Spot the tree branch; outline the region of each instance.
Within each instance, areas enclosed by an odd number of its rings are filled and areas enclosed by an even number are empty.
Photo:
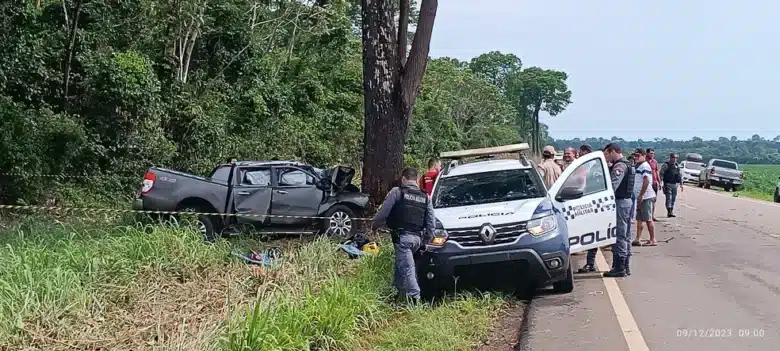
[[[406,64],[407,56],[408,34],[408,28],[410,5],[410,0],[400,0],[399,23],[397,39],[397,56],[399,63],[399,72],[403,72],[403,69]]]
[[[408,107],[414,106],[421,84],[422,78],[427,66],[433,27],[438,5],[438,0],[422,0],[420,11],[420,16],[416,30],[410,53],[401,78],[402,89],[404,102]]]

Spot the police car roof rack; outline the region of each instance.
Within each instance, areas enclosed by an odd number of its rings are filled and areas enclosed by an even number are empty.
[[[451,169],[457,167],[462,159],[467,158],[483,159],[488,158],[495,158],[496,155],[503,154],[512,154],[517,153],[522,164],[527,167],[532,165],[523,152],[530,149],[530,146],[526,143],[521,143],[517,144],[513,144],[495,147],[463,150],[444,152],[440,153],[440,158],[448,160],[450,161],[445,164],[442,174],[447,175]]]

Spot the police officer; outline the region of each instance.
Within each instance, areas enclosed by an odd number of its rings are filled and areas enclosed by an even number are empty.
[[[372,221],[372,230],[376,230],[385,222],[391,231],[395,252],[395,264],[394,271],[396,287],[401,298],[404,294],[415,302],[419,302],[420,296],[420,290],[417,280],[414,258],[414,254],[419,250],[428,237],[426,233],[432,236],[435,225],[434,212],[432,204],[425,192],[420,189],[417,183],[418,173],[415,168],[406,168],[402,171],[401,180],[401,186],[392,188]]]
[[[677,155],[673,152],[669,154],[669,159],[661,167],[659,174],[661,181],[661,187],[663,190],[665,197],[665,203],[667,211],[667,217],[676,217],[673,212],[678,189],[682,192],[683,190],[683,183],[679,166],[677,163]]]
[[[619,145],[615,143],[610,143],[604,149],[605,158],[611,163],[610,170],[611,180],[615,195],[616,215],[617,219],[616,226],[616,243],[612,246],[613,260],[612,269],[608,272],[604,273],[604,277],[626,277],[626,268],[629,264],[628,247],[630,243],[628,230],[631,219],[631,211],[633,204],[634,178],[635,168],[622,156],[622,151]]]

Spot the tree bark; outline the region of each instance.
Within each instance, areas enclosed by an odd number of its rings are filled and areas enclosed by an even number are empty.
[[[394,31],[395,11],[391,2],[380,0],[362,0],[363,77],[364,87],[364,147],[362,181],[363,191],[370,195],[374,207],[380,203],[395,181],[399,178],[403,165],[404,145],[413,108],[427,64],[431,36],[438,4],[437,0],[422,0],[420,18],[408,60],[405,56],[408,22],[403,15],[399,21],[398,32]],[[399,12],[409,12],[408,0],[403,0]]]
[[[533,112],[533,143],[532,148],[534,153],[541,153],[542,149],[540,137],[539,119],[539,115],[541,108],[541,102],[535,105]]]
[[[72,24],[70,29],[69,42],[66,54],[63,81],[63,106],[65,110],[67,110],[68,102],[68,94],[70,78],[72,59],[75,47],[75,43],[77,34],[77,29],[80,12],[82,6],[83,0],[79,0],[76,4],[74,12]]]

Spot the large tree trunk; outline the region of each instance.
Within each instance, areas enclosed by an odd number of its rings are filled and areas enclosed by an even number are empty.
[[[532,149],[534,153],[541,153],[542,149],[540,137],[539,115],[541,108],[541,104],[537,104],[534,108],[532,118],[533,118],[532,122],[533,126],[533,142]]]
[[[400,175],[403,165],[404,145],[413,108],[427,63],[430,42],[437,6],[437,0],[422,0],[420,18],[408,60],[405,56],[406,50],[407,21],[401,20],[397,32],[395,26],[395,12],[391,2],[380,0],[362,0],[363,71],[365,120],[362,183],[363,191],[370,195],[374,206],[380,202]],[[409,0],[401,0],[400,13],[409,13]]]

